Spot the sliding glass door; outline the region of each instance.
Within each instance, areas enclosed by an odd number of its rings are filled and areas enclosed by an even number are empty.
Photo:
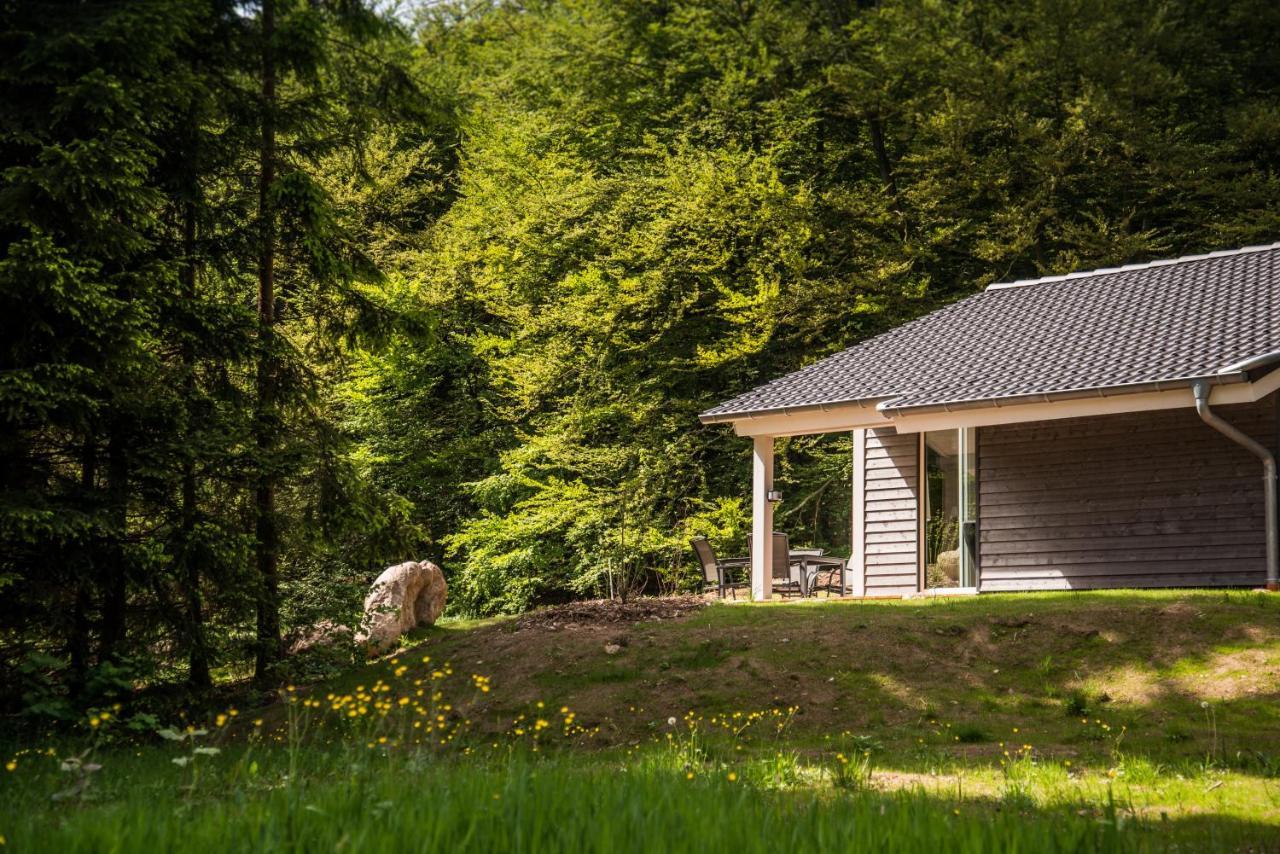
[[[968,429],[928,432],[924,434],[924,581],[926,589],[976,587],[977,547],[977,505],[975,429]]]

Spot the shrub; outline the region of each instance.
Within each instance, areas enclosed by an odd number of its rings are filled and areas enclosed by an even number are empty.
[[[1092,714],[1092,707],[1090,698],[1086,692],[1077,689],[1071,692],[1064,700],[1064,710],[1067,715],[1071,717],[1084,717]]]

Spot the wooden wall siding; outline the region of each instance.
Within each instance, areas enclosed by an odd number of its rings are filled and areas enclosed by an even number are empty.
[[[864,542],[865,596],[893,596],[914,593],[918,588],[917,540],[919,484],[918,451],[919,434],[898,434],[891,429],[868,429],[865,441],[865,487]]]
[[[1261,463],[1251,454],[1201,422],[1192,409],[1185,409],[980,428],[978,444],[979,476],[980,590],[993,591],[1153,586],[1259,585],[1265,578],[1265,538]],[[1277,441],[1275,396],[1255,404],[1217,407],[1219,414],[1273,448]]]

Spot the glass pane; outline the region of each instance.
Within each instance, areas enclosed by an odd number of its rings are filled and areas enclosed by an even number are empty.
[[[960,455],[960,488],[962,493],[960,527],[960,585],[966,587],[975,587],[977,575],[977,517],[978,513],[976,431],[971,428],[959,431]]]
[[[972,587],[976,585],[977,514],[975,433],[972,429],[929,432],[925,434],[925,588]]]
[[[960,569],[959,528],[961,499],[959,471],[960,451],[958,430],[930,432],[925,434],[925,586],[930,589],[960,586]]]

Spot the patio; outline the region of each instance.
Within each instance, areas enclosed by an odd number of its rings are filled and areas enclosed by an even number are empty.
[[[825,554],[825,549],[813,547],[791,547],[787,533],[774,531],[770,540],[770,593],[789,594],[808,599],[824,592],[828,597],[849,595],[851,587],[851,576],[846,559]],[[703,592],[716,591],[722,600],[727,595],[736,600],[737,590],[751,587],[752,557],[719,558],[706,537],[699,537],[690,542],[703,570]]]

